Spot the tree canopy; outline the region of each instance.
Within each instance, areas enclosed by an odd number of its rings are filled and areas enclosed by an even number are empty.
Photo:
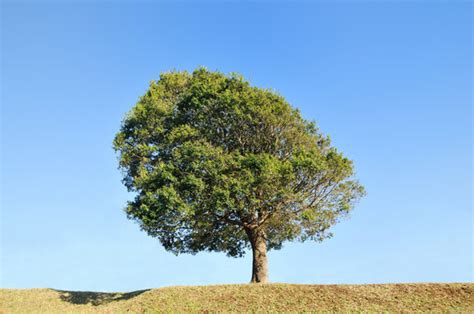
[[[252,86],[242,76],[235,74],[228,75],[200,68],[191,73],[175,71],[161,74],[159,80],[151,82],[148,90],[126,116],[114,141],[114,149],[119,152],[119,163],[124,175],[123,181],[128,190],[135,193],[135,197],[126,207],[127,217],[137,221],[148,234],[159,239],[165,248],[175,253],[196,253],[203,250],[222,252],[234,257],[244,256],[247,248],[252,248],[254,255],[254,270],[252,281],[266,282],[266,251],[281,248],[285,241],[323,240],[331,235],[329,229],[351,210],[356,202],[364,193],[363,187],[353,178],[354,170],[352,161],[342,155],[319,130],[314,122],[308,121],[280,95],[273,91]],[[259,280],[259,265],[264,268]]]

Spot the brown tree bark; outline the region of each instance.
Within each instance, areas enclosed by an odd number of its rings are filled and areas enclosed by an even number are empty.
[[[253,229],[246,230],[250,242],[252,247],[253,260],[252,267],[252,272],[251,283],[266,283],[268,280],[268,266],[266,252],[267,254],[267,247],[265,239],[265,235],[262,231]]]

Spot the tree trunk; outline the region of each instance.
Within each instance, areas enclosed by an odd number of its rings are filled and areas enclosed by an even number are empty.
[[[253,261],[252,268],[252,272],[251,283],[266,283],[268,275],[268,268],[266,252],[267,252],[267,247],[264,233],[261,231],[253,229],[254,230],[250,229],[246,230],[252,247]]]

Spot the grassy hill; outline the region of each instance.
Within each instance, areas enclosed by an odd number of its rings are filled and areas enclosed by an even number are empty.
[[[455,283],[451,284],[384,284],[362,285],[303,285],[281,284],[249,285],[191,286],[171,287],[123,293],[79,292],[46,289],[0,289],[0,313],[65,313],[78,312],[82,313],[97,312],[103,313],[145,312],[278,312],[337,311],[342,312],[363,310],[373,312],[389,311],[394,312],[425,312],[429,311],[444,312],[474,312],[474,283]]]

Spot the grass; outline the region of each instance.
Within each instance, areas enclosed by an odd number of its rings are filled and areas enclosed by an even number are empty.
[[[116,313],[195,312],[342,312],[354,311],[375,312],[431,312],[474,313],[474,283],[453,283],[451,284],[381,284],[359,285],[304,285],[282,284],[243,285],[191,286],[171,287],[122,293],[80,292],[45,289],[0,289],[0,313],[89,313],[93,312],[106,313]]]

